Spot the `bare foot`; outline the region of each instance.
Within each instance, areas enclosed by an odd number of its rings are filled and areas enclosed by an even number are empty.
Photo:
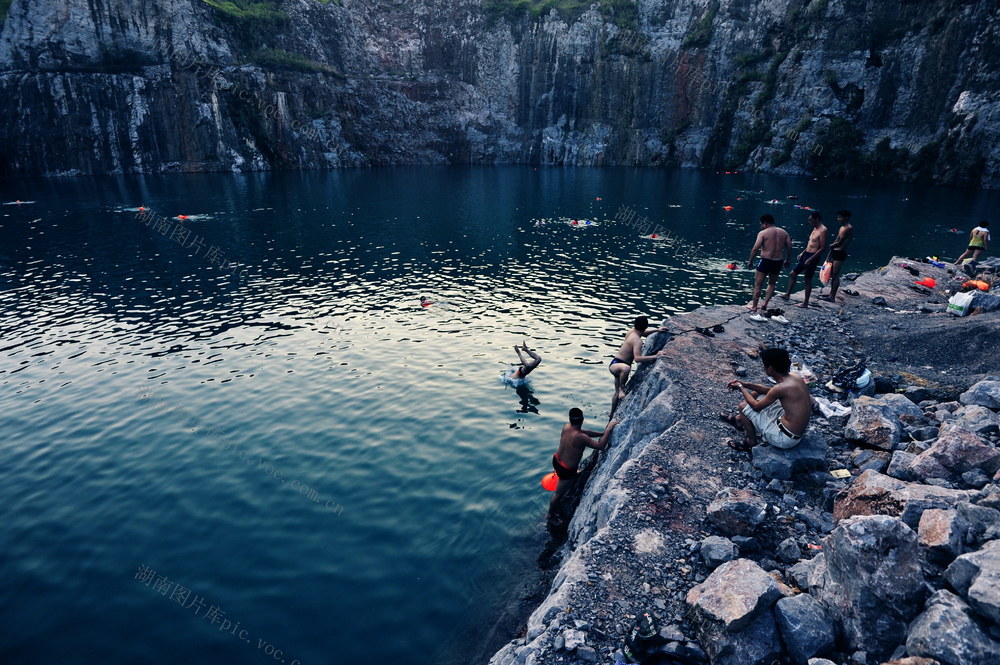
[[[626,395],[625,391],[624,390],[620,390],[618,394],[618,398],[621,399],[623,399]]]
[[[748,303],[745,307],[747,309],[751,311],[752,312],[756,312],[757,308],[757,306],[752,303]]]
[[[783,300],[788,301],[790,298],[790,294],[785,293],[787,294],[782,294],[778,297],[781,297]]]
[[[807,308],[809,307],[808,303],[801,303],[795,306],[802,308]]]

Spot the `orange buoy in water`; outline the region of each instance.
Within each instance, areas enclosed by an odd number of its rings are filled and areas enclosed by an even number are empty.
[[[578,220],[572,220],[572,225],[577,225],[579,224]]]
[[[600,201],[603,199],[600,197],[595,197],[596,201]]]
[[[544,476],[541,482],[543,488],[549,491],[555,491],[557,487],[558,483],[558,478],[556,473],[552,472]]]
[[[186,220],[190,218],[186,215],[178,215],[177,218],[182,220]]]
[[[658,235],[654,233],[649,237],[652,239],[657,239],[658,237]]]
[[[729,211],[733,210],[733,206],[727,205],[728,206],[723,206],[723,208],[724,210]]]
[[[137,209],[140,211],[144,211],[146,209],[142,206],[141,206]]]
[[[733,263],[731,263],[727,265],[727,269],[732,270],[736,270],[737,268],[737,264]]]

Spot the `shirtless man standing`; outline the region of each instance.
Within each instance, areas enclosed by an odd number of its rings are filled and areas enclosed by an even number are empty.
[[[830,284],[831,289],[828,297],[820,296],[821,299],[836,303],[836,294],[840,284],[840,274],[843,263],[847,259],[846,247],[853,238],[853,227],[850,222],[851,215],[850,211],[842,210],[837,213],[837,220],[841,225],[836,238],[830,248],[829,260],[832,262]]]
[[[752,303],[749,307],[751,314],[756,314],[761,288],[765,277],[769,280],[763,306],[766,310],[775,288],[777,279],[783,266],[789,265],[791,252],[791,241],[787,232],[780,228],[775,226],[774,216],[767,214],[760,217],[761,230],[758,234],[746,267],[751,269],[754,258],[759,250],[761,257],[756,268],[756,272]]]
[[[813,212],[809,215],[808,220],[812,227],[806,248],[797,256],[797,264],[790,273],[788,287],[782,298],[786,300],[790,298],[798,274],[804,272],[805,290],[803,302],[797,306],[805,309],[808,305],[813,285],[813,279],[821,254],[827,246],[827,228],[822,224],[820,212]]]
[[[760,353],[766,375],[778,382],[773,387],[742,382],[737,379],[727,385],[731,390],[740,390],[744,398],[740,405],[741,413],[736,416],[719,414],[723,420],[746,433],[746,438],[742,443],[730,444],[735,450],[746,451],[758,444],[757,435],[761,435],[767,443],[775,447],[787,449],[798,444],[808,424],[812,410],[812,406],[808,388],[798,375],[790,373],[791,362],[785,349],[769,348]]]
[[[609,371],[613,374],[615,381],[615,394],[612,401],[611,416],[615,413],[619,400],[625,396],[624,388],[631,372],[632,362],[644,362],[653,361],[665,354],[664,350],[649,356],[641,356],[642,346],[642,338],[650,334],[658,332],[665,332],[667,328],[648,329],[648,317],[640,316],[635,319],[633,328],[628,332],[622,345],[609,364]]]
[[[575,484],[578,473],[578,466],[587,447],[603,451],[608,445],[611,434],[618,421],[612,419],[605,430],[601,432],[581,429],[584,419],[582,410],[575,407],[569,410],[569,423],[563,427],[557,452],[553,456],[552,464],[559,480],[557,487],[551,500],[549,514],[550,518],[555,517],[557,506],[565,494]],[[596,437],[601,437],[596,443],[591,439]]]

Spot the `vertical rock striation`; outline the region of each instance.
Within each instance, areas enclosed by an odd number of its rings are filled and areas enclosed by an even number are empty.
[[[912,2],[901,0],[638,0],[636,4],[596,0],[588,10],[515,12],[509,0],[418,0],[414,2],[285,0],[257,3],[272,9],[251,19],[202,0],[13,0],[0,32],[0,88],[12,105],[0,127],[1,175],[311,168],[402,163],[523,163],[563,165],[672,165],[748,169],[794,174],[887,175],[905,179],[993,187],[1000,185],[1000,19],[991,0]]]

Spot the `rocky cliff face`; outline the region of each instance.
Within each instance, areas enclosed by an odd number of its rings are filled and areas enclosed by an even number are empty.
[[[596,0],[588,10],[575,0],[293,0],[220,2],[207,0],[12,0],[0,33],[0,89],[11,105],[0,126],[0,175],[315,168],[403,163],[528,163],[561,165],[674,165],[838,175],[873,175],[991,187],[1000,186],[1000,21],[993,0],[637,0]]]

